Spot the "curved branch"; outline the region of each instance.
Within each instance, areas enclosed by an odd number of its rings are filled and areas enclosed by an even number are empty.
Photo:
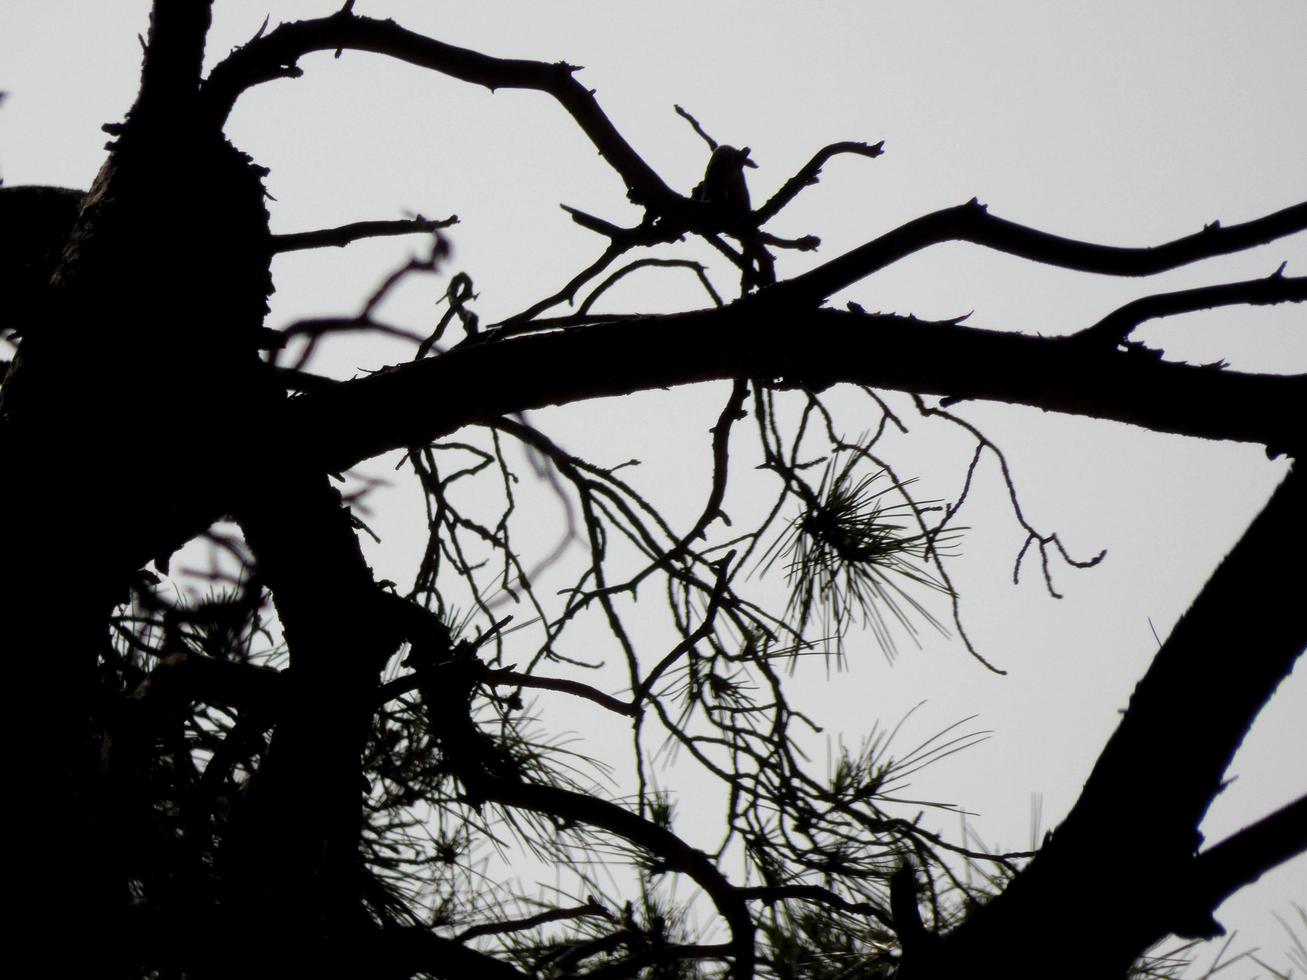
[[[568,694],[588,700],[608,710],[624,716],[636,716],[639,712],[639,705],[622,701],[585,683],[564,678],[557,678],[524,673],[506,668],[487,670],[483,679],[485,684],[490,687],[507,686],[553,691]],[[377,702],[381,704],[418,689],[426,682],[421,672],[415,672],[384,683],[378,691]]]
[[[622,176],[632,200],[641,203],[667,202],[680,199],[630,146],[600,108],[592,92],[575,79],[576,66],[515,59],[502,59],[450,45],[405,29],[391,21],[360,17],[345,9],[329,17],[285,24],[237,49],[213,69],[202,90],[205,108],[217,125],[224,123],[239,96],[251,87],[278,78],[295,77],[302,73],[296,62],[306,54],[319,51],[359,50],[383,55],[494,90],[503,88],[536,90],[552,96],[570,114],[607,162]]]
[[[711,429],[713,468],[712,481],[708,499],[699,517],[691,528],[668,553],[665,560],[683,555],[695,540],[705,536],[706,529],[718,518],[729,524],[729,520],[722,510],[729,473],[729,440],[734,423],[747,416],[743,406],[749,390],[745,381],[738,380],[733,385],[732,392],[717,421]]]
[[[477,780],[477,790],[486,800],[550,816],[573,820],[605,830],[655,854],[663,863],[662,870],[686,874],[705,891],[727,924],[731,937],[729,952],[734,959],[733,979],[750,980],[754,971],[754,923],[739,889],[734,887],[703,852],[692,847],[671,831],[610,801],[561,788],[486,776]]]
[[[558,291],[534,303],[524,310],[503,320],[493,328],[497,337],[508,337],[517,332],[528,332],[538,327],[531,322],[539,313],[565,301],[570,304],[579,290],[627,250],[631,246],[615,240],[610,242],[601,255],[593,262],[575,275]]]
[[[729,567],[736,554],[733,550],[716,563],[717,578],[701,623],[695,630],[675,645],[671,651],[660,660],[639,685],[632,698],[632,705],[636,707],[649,697],[658,678],[682,656],[693,649],[696,644],[702,642],[713,632],[715,617],[726,591]]]
[[[1079,800],[1055,836],[1055,844],[1066,847],[1072,834],[1078,847],[1101,848],[1125,836],[1144,849],[1196,835],[1201,818],[1220,788],[1220,779],[1253,719],[1307,645],[1307,625],[1296,613],[1301,582],[1273,573],[1278,561],[1307,547],[1307,470],[1296,464],[1175,626],[1132,695],[1128,709],[1089,776]],[[1143,814],[1125,809],[1145,793],[1154,801]],[[1231,651],[1239,651],[1238,669],[1229,668]],[[1183,765],[1177,765],[1176,750],[1183,751]],[[1250,622],[1257,625],[1252,636],[1246,631]]]
[[[1147,320],[1233,305],[1273,305],[1285,302],[1307,302],[1307,277],[1285,277],[1282,264],[1275,273],[1260,279],[1214,285],[1142,297],[1117,309],[1092,326],[1074,335],[1079,340],[1111,347],[1126,341],[1133,330]]]
[[[1204,227],[1202,231],[1157,246],[1131,248],[1093,244],[1046,233],[989,214],[987,208],[974,199],[969,203],[927,214],[789,281],[773,286],[767,294],[801,306],[816,303],[838,291],[907,256],[928,247],[950,241],[967,241],[1043,264],[1080,271],[1113,276],[1146,276],[1215,256],[1244,250],[1307,229],[1307,201],[1246,223],[1222,227],[1218,221]]]
[[[466,347],[297,398],[285,407],[285,423],[310,453],[335,472],[391,449],[424,444],[467,425],[519,411],[670,386],[739,377],[815,386],[843,382],[919,393],[999,401],[1124,422],[1161,432],[1262,443],[1277,451],[1291,451],[1302,442],[1301,407],[1307,400],[1307,376],[1259,375],[1163,362],[1145,354],[1106,350],[1090,356],[1074,338],[1042,338],[919,321],[908,317],[819,310],[803,314],[770,306],[764,295],[723,308],[674,315],[619,318],[587,326]]]
[[[593,899],[584,905],[563,909],[553,909],[523,918],[485,923],[467,928],[457,935],[456,941],[462,943],[481,936],[503,934],[534,929],[546,924],[592,916],[596,916],[611,920],[613,916],[608,910]]]
[[[792,177],[761,207],[753,215],[758,225],[765,224],[794,199],[804,188],[818,183],[821,169],[830,158],[841,153],[849,153],[874,158],[883,153],[884,140],[873,144],[856,141],[845,141],[828,145],[817,152],[809,162]]]
[[[642,258],[631,262],[611,274],[590,293],[577,309],[576,316],[581,317],[587,315],[594,304],[605,292],[623,278],[642,268],[656,267],[667,268],[686,268],[693,271],[717,307],[723,306],[723,302],[707,277],[705,266],[698,262],[682,259]]]

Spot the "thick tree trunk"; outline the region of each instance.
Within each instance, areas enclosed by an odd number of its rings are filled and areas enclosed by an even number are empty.
[[[1101,754],[1072,812],[1008,888],[954,931],[905,956],[905,976],[935,980],[981,970],[1011,977],[1119,978],[1148,947],[1169,935],[1210,938],[1222,933],[1212,914],[1230,890],[1207,880],[1199,825],[1222,786],[1220,781],[1250,726],[1307,645],[1307,624],[1296,612],[1301,590],[1297,577],[1276,571],[1282,555],[1299,555],[1307,546],[1307,476],[1296,466],[1178,623],[1136,689],[1118,727]],[[1218,869],[1223,880],[1249,881],[1302,848],[1300,827],[1296,843],[1255,847],[1227,848],[1227,864],[1242,858],[1242,866]],[[1301,801],[1281,818],[1286,824],[1302,809]]]
[[[260,423],[282,399],[261,368],[256,346],[270,288],[267,215],[260,170],[220,135],[191,122],[208,6],[167,4],[153,24],[141,95],[67,234],[68,208],[50,209],[49,238],[65,238],[50,286],[5,299],[22,332],[18,356],[6,378],[2,397],[0,506],[9,520],[0,584],[4,638],[23,717],[8,739],[14,783],[43,808],[42,847],[21,847],[16,887],[32,920],[15,931],[62,976],[94,963],[97,975],[111,975],[133,959],[130,921],[133,824],[139,817],[119,790],[134,763],[107,725],[96,659],[109,640],[108,616],[124,600],[137,569],[201,531],[239,493],[241,481],[258,480],[245,464],[264,439]],[[77,943],[42,941],[50,929],[64,930],[60,915],[72,891],[90,918]]]

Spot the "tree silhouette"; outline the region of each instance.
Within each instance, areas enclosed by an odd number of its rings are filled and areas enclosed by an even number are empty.
[[[840,290],[934,244],[959,241],[1067,270],[1140,277],[1270,242],[1307,229],[1307,204],[1140,249],[1078,242],[1000,218],[976,200],[922,216],[790,278],[777,277],[777,251],[816,249],[816,237],[782,238],[766,228],[840,154],[877,158],[880,142],[826,145],[768,197],[748,193],[749,150],[718,144],[686,109],[678,109],[709,146],[699,186],[678,192],[625,139],[569,64],[491,58],[352,11],[264,30],[202,75],[211,2],[155,0],[136,97],[90,190],[3,187],[4,333],[17,344],[0,403],[7,536],[0,593],[18,711],[7,742],[18,815],[40,825],[18,842],[14,894],[24,955],[54,975],[189,976],[792,977],[1125,975],[1162,939],[1218,936],[1214,910],[1226,897],[1307,848],[1307,798],[1209,846],[1197,830],[1246,731],[1307,642],[1295,574],[1266,574],[1307,544],[1301,472],[1292,471],[1160,648],[1068,816],[1033,853],[992,853],[900,816],[894,805],[909,774],[979,737],[957,726],[900,755],[882,730],[817,774],[800,747],[814,723],[787,696],[786,670],[808,652],[839,656],[850,629],[866,626],[890,654],[899,638],[949,619],[975,657],[948,568],[981,459],[1001,449],[948,407],[979,398],[1298,454],[1306,380],[1170,361],[1132,336],[1142,322],[1205,309],[1307,301],[1307,279],[1286,274],[1146,296],[1065,337],[1038,337],[825,304]],[[238,99],[264,82],[299,76],[302,56],[364,50],[482,87],[535,89],[558,103],[621,180],[643,217],[631,226],[568,205],[570,218],[602,240],[601,255],[552,294],[499,323],[481,324],[469,276],[450,275],[440,317],[407,362],[343,382],[306,370],[315,347],[339,333],[393,333],[377,310],[410,274],[448,272],[447,220],[376,221],[281,236],[269,232],[262,167],[227,141],[223,128]],[[730,388],[711,426],[712,483],[694,520],[673,521],[620,468],[573,455],[523,412],[711,380]],[[428,235],[426,250],[385,280],[356,315],[265,328],[274,255],[396,234]],[[339,473],[395,450],[421,490],[428,518],[426,549],[413,583],[377,582],[362,553],[366,495],[337,488]],[[925,498],[881,451],[882,436],[905,425],[882,391],[906,392],[917,417],[958,431],[974,448],[951,498]],[[632,785],[610,792],[526,702],[539,691],[578,700],[619,720],[631,747]],[[647,763],[663,739],[721,786],[722,834],[712,851],[689,843]],[[612,285],[653,265],[685,267],[705,285],[705,308],[658,315],[593,312]],[[509,845],[573,875],[545,900],[478,874],[477,852]],[[709,243],[739,276],[738,298],[722,299],[699,262],[632,255],[692,237]],[[524,464],[562,514],[559,546],[524,546]],[[745,458],[763,468],[775,495],[753,520],[730,522],[726,490]],[[1005,465],[1003,475],[1032,561],[1091,566],[1025,517]],[[213,560],[208,572],[170,572],[174,554],[201,543]],[[700,898],[701,929],[665,885],[674,878]],[[658,627],[635,613],[640,594],[665,600]],[[620,888],[592,870],[609,859],[633,869]],[[209,589],[197,602],[174,584],[188,577]],[[750,575],[786,584],[781,604]],[[535,619],[510,622],[503,595]],[[570,575],[556,596],[538,586]]]

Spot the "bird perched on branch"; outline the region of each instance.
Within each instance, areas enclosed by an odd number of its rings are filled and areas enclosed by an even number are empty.
[[[743,168],[756,168],[756,164],[749,158],[749,147],[738,149],[728,145],[719,145],[714,148],[702,180],[691,193],[691,199],[706,205],[702,223],[696,230],[709,235],[724,232],[740,241],[741,250],[738,255],[731,253],[735,264],[742,270],[742,291],[775,283],[774,261],[766,249],[753,212]]]
[[[713,206],[729,217],[746,217],[752,210],[743,168],[756,168],[756,164],[749,158],[750,148],[739,149],[728,145],[719,145],[714,150],[705,171],[704,178],[692,191],[691,198]]]

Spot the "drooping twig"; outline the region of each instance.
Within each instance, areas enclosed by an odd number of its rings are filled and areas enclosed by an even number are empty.
[[[704,536],[705,531],[713,521],[724,517],[721,508],[725,497],[729,468],[729,437],[735,422],[744,417],[743,405],[748,393],[748,383],[737,379],[734,383],[731,394],[712,430],[713,475],[709,497],[699,517],[691,528],[667,555],[669,560],[682,554],[694,540]]]
[[[1050,597],[1059,599],[1063,597],[1053,585],[1049,560],[1051,550],[1056,552],[1068,566],[1078,569],[1088,569],[1096,566],[1103,561],[1107,553],[1104,549],[1088,559],[1076,559],[1069,553],[1056,532],[1044,533],[1037,530],[1027,519],[1021,506],[1017,488],[1005,453],[975,426],[964,419],[944,409],[929,406],[917,395],[913,395],[914,403],[923,416],[941,418],[969,433],[976,441],[976,452],[968,469],[962,492],[941,525],[945,526],[957,513],[969,489],[976,466],[983,451],[988,450],[993,453],[998,462],[1013,513],[1026,537],[1014,560],[1012,579],[1014,585],[1019,584],[1019,577],[1024,557],[1032,545],[1038,546],[1044,583]]]

